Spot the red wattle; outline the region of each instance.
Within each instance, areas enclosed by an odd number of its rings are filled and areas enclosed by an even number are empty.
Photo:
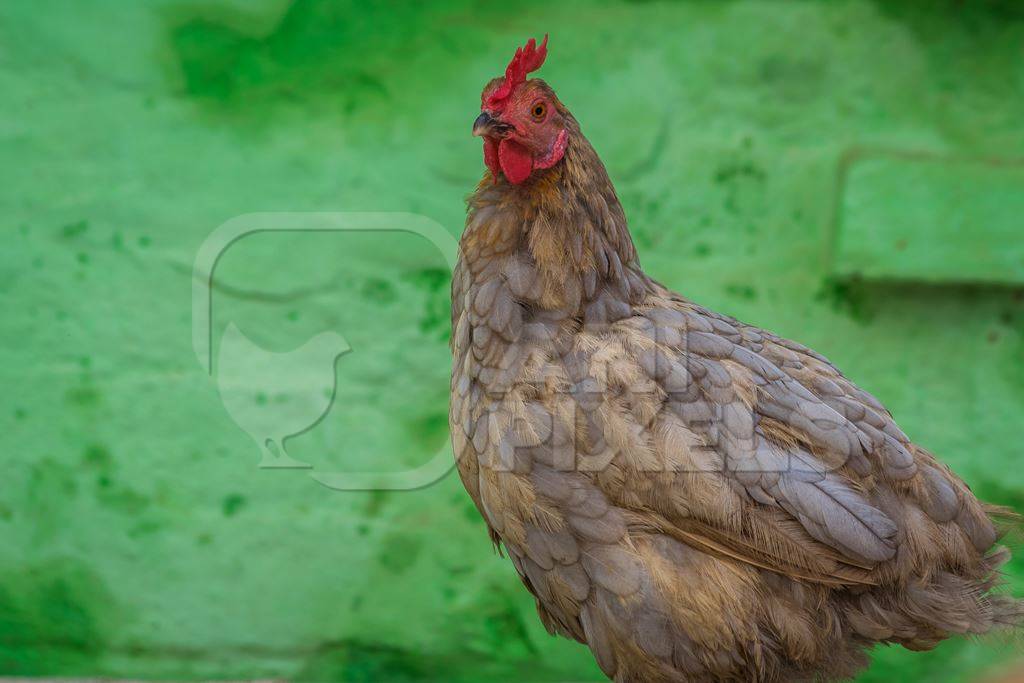
[[[514,184],[519,184],[525,181],[530,175],[533,169],[533,160],[529,150],[517,142],[504,138],[498,145],[498,157],[501,169],[508,181]]]
[[[493,177],[495,182],[497,182],[498,174],[501,170],[499,162],[498,145],[497,141],[488,137],[483,137],[484,155],[484,160]]]

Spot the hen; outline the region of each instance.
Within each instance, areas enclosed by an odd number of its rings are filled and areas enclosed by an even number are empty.
[[[492,542],[504,545],[548,630],[588,644],[602,670],[615,681],[780,681],[848,677],[867,663],[866,650],[878,642],[925,650],[954,634],[978,634],[1020,621],[1023,603],[992,591],[1009,553],[997,543],[992,517],[1002,512],[979,501],[958,477],[903,433],[880,402],[845,378],[828,360],[804,346],[703,308],[652,280],[641,271],[621,206],[604,167],[573,117],[544,81],[526,78],[546,59],[546,40],[519,48],[504,75],[486,85],[472,133],[482,137],[487,172],[468,202],[468,216],[452,287],[451,431],[460,477],[489,528]]]

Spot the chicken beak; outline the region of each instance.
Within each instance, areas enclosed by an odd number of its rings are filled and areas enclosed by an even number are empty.
[[[473,123],[472,134],[475,136],[487,136],[497,138],[505,138],[513,127],[495,118],[488,112],[482,112]]]

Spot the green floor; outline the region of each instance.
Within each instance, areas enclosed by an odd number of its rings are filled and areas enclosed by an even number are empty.
[[[597,681],[601,676],[583,647],[546,636],[509,563],[494,556],[481,522],[454,475],[414,492],[338,492],[312,478],[329,472],[396,472],[427,462],[447,438],[447,271],[442,255],[414,235],[292,232],[251,234],[225,251],[215,275],[212,305],[214,359],[229,322],[268,352],[287,353],[323,331],[343,335],[353,350],[337,361],[336,401],[322,421],[287,443],[288,454],[313,470],[259,469],[260,448],[229,415],[224,373],[206,374],[193,349],[193,262],[209,234],[234,216],[259,211],[403,211],[421,214],[460,234],[466,196],[482,171],[480,144],[468,135],[482,88],[526,37],[551,32],[550,57],[542,73],[576,115],[615,179],[647,271],[706,305],[796,338],[824,353],[889,406],[907,433],[943,457],[986,498],[1024,510],[1024,210],[1024,5],[1017,0],[735,1],[560,3],[374,3],[267,0],[56,1],[6,0],[0,6],[0,295],[2,302],[0,435],[7,464],[0,498],[0,674],[182,678],[286,677],[327,681]],[[1014,658],[1015,647],[1004,640],[953,641],[928,654],[881,649],[864,681],[976,681]],[[290,405],[290,390],[254,383],[250,414],[258,418]],[[1024,550],[1008,572],[1024,594]]]

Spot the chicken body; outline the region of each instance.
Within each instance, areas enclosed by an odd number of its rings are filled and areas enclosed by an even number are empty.
[[[650,279],[640,268],[621,207],[605,169],[571,115],[555,100],[569,138],[562,161],[513,184],[492,167],[472,196],[453,283],[451,429],[460,477],[490,529],[492,541],[504,545],[548,630],[588,644],[604,673],[619,682],[700,681],[781,681],[848,677],[866,664],[865,650],[878,641],[923,650],[954,634],[980,633],[1018,621],[1022,608],[1013,598],[989,592],[1008,553],[997,545],[991,509],[978,501],[959,478],[901,432],[886,409],[818,354],[793,342],[698,306]],[[532,80],[533,87],[554,97],[545,84]]]

